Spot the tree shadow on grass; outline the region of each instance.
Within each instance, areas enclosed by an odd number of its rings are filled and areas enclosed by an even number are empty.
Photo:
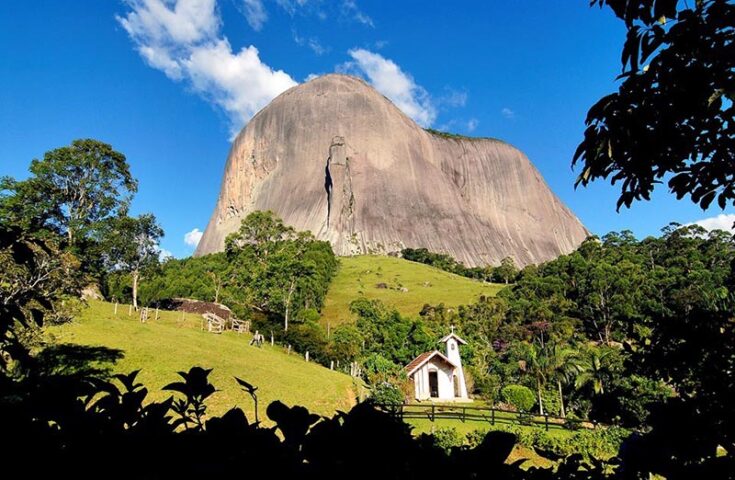
[[[112,368],[116,362],[124,357],[124,351],[100,346],[92,346],[72,344],[60,344],[48,346],[35,357],[37,369],[36,373],[39,377],[94,378],[109,378],[112,373]]]

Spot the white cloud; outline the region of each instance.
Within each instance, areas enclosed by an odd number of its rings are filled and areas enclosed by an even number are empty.
[[[479,123],[479,121],[475,118],[471,118],[467,123],[466,127],[468,132],[473,132],[477,127]]]
[[[386,40],[379,40],[374,42],[374,48],[378,50],[379,50],[387,46],[390,43]]]
[[[280,93],[296,85],[295,81],[283,71],[275,71],[261,62],[257,48],[251,45],[234,54],[227,39],[221,39],[215,43],[209,44],[193,50],[188,58],[182,61],[194,89],[228,112],[235,134],[256,113]]]
[[[735,214],[718,214],[720,215],[699,220],[686,225],[696,224],[709,231],[714,230],[723,230],[735,234],[735,230],[732,225],[735,224]]]
[[[514,119],[516,116],[515,112],[511,109],[507,107],[503,107],[505,108],[502,108],[500,114],[504,117],[508,119]]]
[[[197,247],[204,233],[197,228],[195,228],[184,235],[184,240],[185,244],[193,248]]]
[[[310,0],[276,0],[276,3],[290,15],[293,16],[296,12],[299,7],[304,7]]]
[[[173,253],[168,250],[159,247],[158,249],[159,261],[165,261],[174,258]]]
[[[436,120],[437,110],[430,97],[424,88],[416,84],[412,77],[406,73],[393,61],[382,56],[364,49],[353,49],[348,52],[353,60],[339,67],[338,69],[354,73],[363,74],[374,88],[387,97],[406,114],[423,127],[428,127]]]
[[[320,20],[323,21],[330,17],[337,18],[342,21],[359,23],[368,27],[374,27],[374,23],[371,17],[362,11],[358,5],[356,0],[332,0],[328,1],[320,0],[276,0],[276,4],[288,14],[292,17],[301,16],[314,16]]]
[[[293,39],[296,44],[302,46],[306,46],[312,50],[315,54],[319,56],[327,52],[329,49],[321,44],[317,37],[312,37],[308,38],[302,37],[295,31],[297,30],[292,30]]]
[[[174,4],[173,9],[169,8],[170,1],[158,0],[126,0],[131,10],[125,17],[118,17],[118,20],[133,39],[144,38],[155,44],[193,44],[207,39],[216,34],[219,29],[221,21],[216,11],[216,0],[179,0]]]
[[[244,14],[249,25],[256,31],[260,31],[268,18],[266,10],[261,0],[243,0],[243,5],[245,10]]]
[[[130,37],[141,55],[151,67],[161,70],[171,79],[186,82],[196,93],[224,110],[230,119],[231,134],[236,134],[251,117],[279,94],[297,84],[288,74],[280,70],[274,70],[260,59],[258,49],[252,45],[235,52],[227,39],[221,32],[222,21],[217,10],[216,0],[125,0],[130,10],[125,16],[117,18]]]
[[[356,21],[362,24],[367,26],[374,27],[373,20],[360,9],[357,4],[355,0],[344,0],[342,3],[342,14],[346,17]]]
[[[468,93],[465,91],[460,91],[452,89],[453,88],[445,88],[446,93],[437,100],[438,106],[447,107],[461,107],[465,106],[468,98]]]

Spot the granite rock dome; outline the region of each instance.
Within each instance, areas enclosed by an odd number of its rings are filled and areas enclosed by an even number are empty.
[[[320,77],[285,91],[251,119],[232,144],[216,206],[195,254],[200,255],[223,250],[226,235],[238,229],[241,220],[254,210],[272,210],[297,230],[310,230],[317,238],[330,241],[337,255],[396,252],[408,246],[446,253],[469,266],[496,264],[509,255],[521,266],[546,261],[574,250],[589,233],[570,210],[554,195],[524,153],[503,141],[442,135],[423,130],[387,99],[360,79],[337,74]]]

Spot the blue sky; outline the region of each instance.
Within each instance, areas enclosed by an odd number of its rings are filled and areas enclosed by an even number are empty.
[[[530,157],[551,187],[594,234],[630,228],[638,237],[656,233],[670,221],[688,223],[723,214],[712,207],[705,212],[687,201],[677,201],[662,186],[650,201],[616,213],[617,188],[602,183],[575,191],[570,159],[583,134],[585,113],[598,98],[614,90],[624,29],[609,11],[588,7],[588,0],[439,1],[295,0],[82,0],[0,2],[0,174],[24,178],[30,160],[82,136],[105,140],[126,155],[141,186],[132,211],[155,213],[167,233],[161,247],[182,258],[194,250],[185,240],[186,233],[204,229],[215,204],[232,134],[279,92],[314,75],[338,71],[362,75],[422,125],[469,135],[497,137],[516,145]],[[735,216],[710,221],[710,225],[730,226]]]

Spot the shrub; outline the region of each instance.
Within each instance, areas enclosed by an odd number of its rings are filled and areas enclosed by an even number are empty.
[[[296,316],[296,320],[302,322],[318,322],[320,319],[320,314],[318,310],[314,308],[307,308],[300,311]]]
[[[517,438],[517,443],[528,448],[536,447],[543,450],[549,451],[561,456],[567,456],[575,454],[579,454],[586,459],[594,458],[602,460],[608,459],[616,455],[624,439],[628,436],[630,432],[620,427],[610,427],[591,430],[580,430],[575,432],[570,436],[559,437],[538,427],[523,427],[515,425],[496,424],[492,430],[503,431],[514,434]],[[481,443],[484,437],[481,432],[473,432],[473,437],[467,436],[468,443],[473,444],[473,442]]]
[[[481,429],[476,429],[466,434],[465,439],[466,446],[467,444],[470,449],[473,449],[480,445],[483,441],[488,432],[487,430]]]
[[[325,351],[327,344],[326,337],[326,333],[321,325],[316,322],[294,323],[285,335],[285,341],[292,345],[295,350],[302,353],[308,351],[311,358],[315,361],[321,361],[326,364],[326,358]]]
[[[520,385],[508,385],[501,390],[501,394],[504,401],[514,406],[519,412],[527,412],[531,410],[536,403],[536,399],[534,393],[527,387]]]
[[[433,443],[436,447],[443,449],[445,452],[449,453],[452,448],[463,446],[463,440],[455,428],[451,427],[451,428],[437,428],[432,435]]]
[[[561,414],[561,410],[558,392],[554,389],[544,389],[542,392],[542,397],[544,410],[546,414],[558,416]]]
[[[400,404],[404,403],[404,394],[400,388],[386,381],[384,381],[373,386],[370,397],[373,402],[379,404]]]
[[[380,383],[399,378],[403,375],[403,370],[400,366],[379,354],[374,353],[363,359],[363,374],[368,383],[376,385]]]
[[[499,399],[499,395],[501,380],[500,376],[496,374],[484,374],[479,372],[470,366],[466,371],[472,373],[474,377],[474,396],[482,399],[491,404],[495,403]]]

